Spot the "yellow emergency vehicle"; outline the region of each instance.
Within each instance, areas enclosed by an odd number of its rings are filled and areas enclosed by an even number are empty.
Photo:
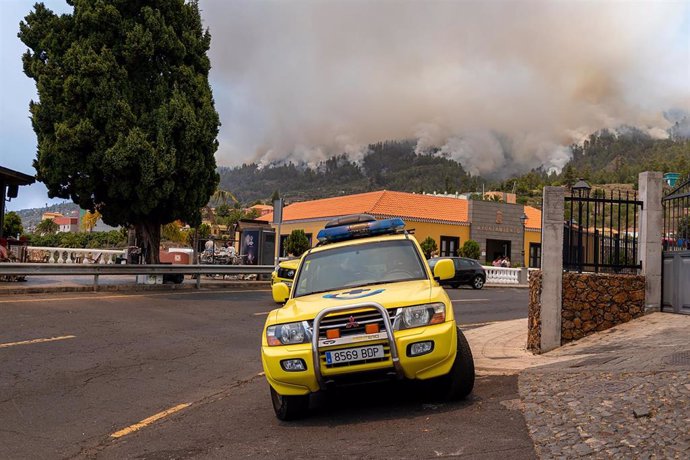
[[[442,394],[449,398],[464,398],[472,391],[475,377],[473,360],[469,344],[456,324],[451,301],[439,282],[455,276],[452,260],[440,260],[431,271],[415,238],[406,233],[402,219],[377,220],[367,215],[354,215],[330,221],[317,237],[319,243],[302,256],[291,288],[281,281],[272,285],[273,299],[284,306],[270,312],[263,331],[261,353],[264,371],[269,384],[273,406],[277,417],[282,420],[297,419],[307,414],[310,394],[325,390],[340,383],[365,383],[383,378],[431,381],[434,395]]]

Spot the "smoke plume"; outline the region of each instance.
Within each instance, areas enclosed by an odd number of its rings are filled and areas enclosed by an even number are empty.
[[[202,15],[213,36],[211,52],[214,94],[222,122],[218,164],[231,165],[252,161],[263,163],[288,160],[313,164],[332,155],[345,152],[355,159],[362,157],[368,143],[389,139],[418,138],[417,152],[434,149],[457,160],[471,173],[506,173],[538,166],[559,169],[570,159],[569,145],[597,130],[625,125],[638,127],[656,137],[666,135],[673,122],[663,113],[669,109],[690,111],[690,4],[683,2],[438,1],[201,1]]]

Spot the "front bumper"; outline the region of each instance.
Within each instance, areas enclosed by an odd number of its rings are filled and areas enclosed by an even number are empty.
[[[343,376],[356,378],[356,374],[388,369],[399,378],[424,380],[444,375],[449,372],[456,355],[457,332],[455,321],[451,320],[440,324],[397,331],[393,331],[392,326],[385,309],[377,304],[368,303],[364,305],[352,305],[327,309],[321,312],[314,322],[314,331],[318,331],[320,319],[331,313],[365,307],[383,310],[386,324],[386,334],[362,335],[357,343],[329,346],[320,345],[317,332],[311,343],[272,347],[266,346],[262,347],[262,362],[267,380],[278,393],[284,395],[301,395],[325,389],[328,384]],[[328,366],[325,361],[324,352],[360,346],[379,345],[384,345],[385,359],[376,362],[352,363],[343,367]],[[424,341],[432,341],[434,345],[431,352],[418,356],[408,356],[409,345]],[[306,365],[306,371],[285,371],[280,362],[287,359],[302,359]]]

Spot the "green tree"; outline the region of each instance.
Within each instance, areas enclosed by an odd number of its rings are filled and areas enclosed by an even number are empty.
[[[14,211],[10,211],[5,214],[4,218],[3,229],[3,233],[2,233],[4,237],[15,237],[23,233],[23,228],[21,219],[19,215]]]
[[[460,256],[469,258],[479,260],[480,254],[481,254],[479,242],[478,244],[476,241],[470,239],[465,242],[460,250]]]
[[[310,248],[310,243],[304,231],[300,229],[295,229],[297,230],[293,230],[286,240],[286,250],[288,254],[291,254],[297,257],[301,256],[302,254]]]
[[[51,219],[43,219],[36,227],[35,232],[40,235],[52,235],[58,232],[59,226]]]
[[[226,204],[222,204],[216,208],[216,216],[221,218],[225,218],[230,216],[231,210],[230,206]]]
[[[38,179],[46,184],[50,197],[68,198],[85,209],[101,212],[105,224],[132,226],[149,263],[157,263],[161,225],[179,219],[195,226],[201,222],[200,209],[207,203],[219,181],[214,157],[219,121],[208,82],[210,34],[203,29],[197,2],[181,0],[158,1],[70,0],[74,12],[58,16],[39,2],[20,24],[19,38],[29,48],[23,57],[24,72],[37,83],[39,101],[30,103],[31,120],[39,145],[34,165]]]
[[[437,251],[437,244],[435,240],[431,237],[430,236],[421,242],[420,246],[424,254],[427,259],[431,258],[433,252]]]

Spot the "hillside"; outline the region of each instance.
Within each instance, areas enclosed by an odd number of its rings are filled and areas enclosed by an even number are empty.
[[[623,127],[614,133],[606,130],[592,134],[581,146],[571,145],[573,157],[560,174],[550,173],[541,168],[499,181],[469,175],[460,164],[452,159],[432,154],[415,154],[415,141],[388,141],[370,145],[369,151],[360,163],[351,162],[345,155],[334,157],[313,168],[304,165],[286,164],[263,167],[251,164],[235,168],[220,168],[221,188],[232,191],[242,202],[251,203],[260,200],[268,200],[276,189],[287,200],[304,200],[384,189],[412,192],[476,192],[484,188],[516,192],[521,202],[538,206],[543,185],[569,185],[581,177],[595,184],[617,183],[635,185],[638,173],[646,170],[671,171],[690,174],[690,140],[682,138],[658,140],[634,128]]]
[[[369,152],[360,163],[353,162],[346,155],[335,156],[313,168],[304,165],[286,164],[276,164],[261,168],[255,164],[243,165],[236,168],[220,168],[220,188],[234,192],[240,201],[247,203],[268,199],[276,189],[283,197],[293,201],[319,198],[384,189],[413,192],[451,191],[458,192],[475,190],[480,181],[468,175],[459,163],[447,158],[430,154],[415,154],[415,141],[401,141],[388,141],[370,145]]]
[[[79,208],[75,203],[63,202],[65,203],[54,204],[50,206],[42,208],[36,208],[24,209],[17,212],[25,228],[37,225],[41,220],[42,214],[45,212],[58,212],[66,216],[73,212],[75,216],[78,216]]]
[[[540,206],[542,188],[546,185],[569,185],[581,177],[593,184],[622,184],[619,188],[636,185],[638,173],[647,170],[679,172],[684,175],[690,174],[690,140],[679,136],[663,140],[653,139],[641,131],[631,128],[624,128],[616,132],[602,131],[593,134],[581,145],[570,146],[574,156],[560,174],[550,173],[541,168],[499,181],[469,175],[459,163],[452,159],[434,154],[415,154],[415,140],[389,141],[372,144],[361,162],[353,162],[344,154],[330,158],[314,167],[294,164],[275,164],[264,167],[252,163],[233,168],[219,167],[221,189],[231,191],[244,205],[261,201],[269,202],[274,190],[289,201],[298,201],[384,189],[411,192],[478,192],[481,188],[516,192],[520,203]],[[44,208],[22,210],[18,212],[25,225],[38,224],[44,211],[54,211],[66,214],[79,209],[75,204],[63,203]]]

